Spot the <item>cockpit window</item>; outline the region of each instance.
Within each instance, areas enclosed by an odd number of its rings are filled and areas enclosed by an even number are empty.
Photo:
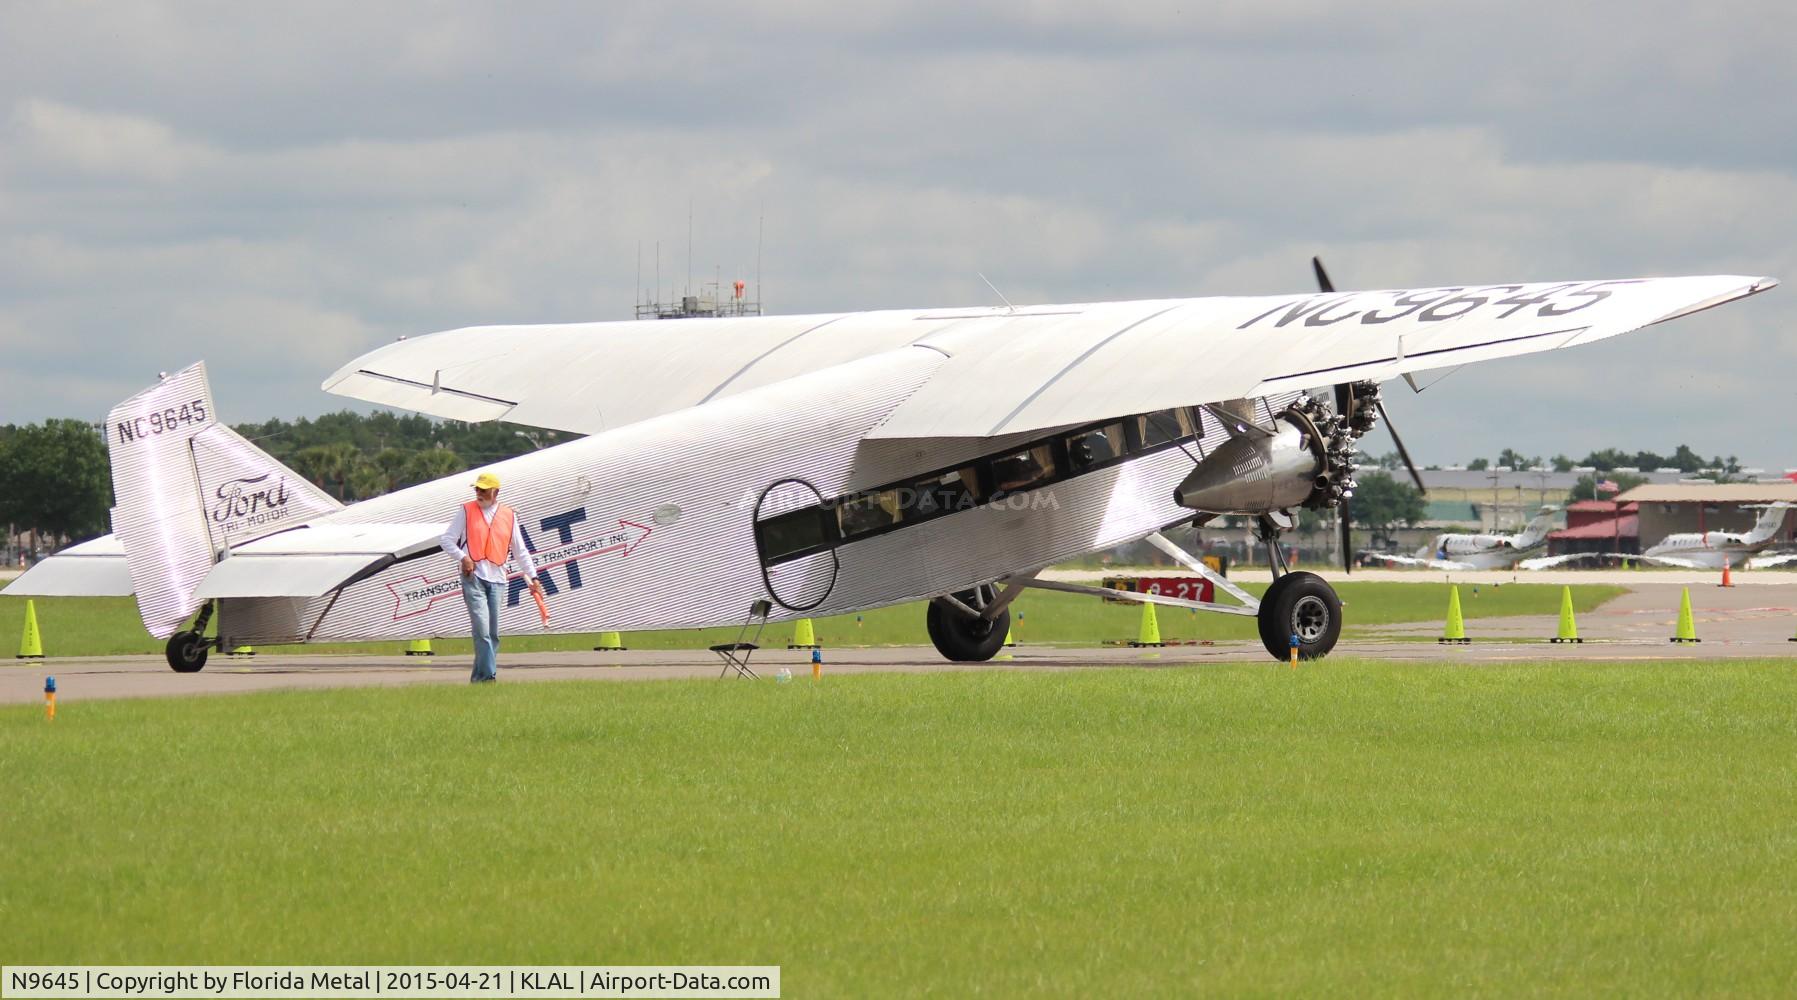
[[[1143,448],[1154,448],[1195,434],[1189,409],[1158,411],[1136,417],[1138,436]]]

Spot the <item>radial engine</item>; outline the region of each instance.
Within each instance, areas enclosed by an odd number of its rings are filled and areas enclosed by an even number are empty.
[[[1358,383],[1349,397],[1355,401],[1348,414],[1337,414],[1319,400],[1305,395],[1274,417],[1271,428],[1237,423],[1230,438],[1201,460],[1176,489],[1176,501],[1184,507],[1214,514],[1263,514],[1301,506],[1321,510],[1335,507],[1353,495],[1357,440],[1374,427],[1379,388],[1373,383]]]

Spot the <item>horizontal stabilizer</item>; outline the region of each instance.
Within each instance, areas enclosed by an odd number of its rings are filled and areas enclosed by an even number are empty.
[[[3,589],[6,596],[38,597],[65,597],[128,596],[134,592],[123,546],[114,535],[109,534],[67,548],[38,562]]]
[[[438,551],[442,525],[431,523],[370,523],[338,525],[328,524],[313,525],[262,538],[234,548],[228,557],[216,564],[194,592],[196,599],[264,597],[318,597],[404,560]]]

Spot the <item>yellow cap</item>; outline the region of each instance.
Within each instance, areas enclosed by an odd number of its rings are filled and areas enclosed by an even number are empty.
[[[500,481],[497,476],[489,472],[483,472],[478,476],[473,485],[478,489],[498,489],[500,486]]]

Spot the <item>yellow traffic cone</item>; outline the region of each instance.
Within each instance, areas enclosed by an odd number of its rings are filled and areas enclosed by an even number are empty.
[[[27,599],[24,625],[20,645],[16,658],[25,659],[42,659],[44,655],[33,600]]]
[[[1470,644],[1470,640],[1466,635],[1458,590],[1457,586],[1451,586],[1448,612],[1443,636],[1438,639],[1439,644]]]
[[[426,637],[409,641],[405,652],[406,656],[429,657],[434,655],[431,645],[431,640]]]
[[[1007,647],[1014,647],[1018,645],[1014,635],[1014,629],[1008,624],[1006,634],[1003,645]]]
[[[622,644],[621,633],[614,631],[606,631],[599,633],[598,645],[594,646],[594,651],[603,651],[608,652],[625,651],[626,647]]]
[[[1676,633],[1670,640],[1675,643],[1696,643],[1701,641],[1695,634],[1694,623],[1689,594],[1689,587],[1682,589],[1681,603]]]
[[[1562,598],[1557,635],[1549,641],[1556,643],[1582,643],[1582,639],[1578,636],[1572,598],[1569,586],[1563,586]]]
[[[1155,607],[1152,603],[1142,602],[1142,611],[1137,640],[1130,643],[1132,647],[1142,648],[1147,647],[1159,648],[1165,645],[1161,638]]]
[[[235,646],[226,654],[231,657],[253,657],[257,654],[252,645],[243,645],[241,646]]]
[[[793,637],[787,648],[792,649],[809,649],[813,650],[821,648],[816,638],[813,621],[809,618],[801,618],[795,623]]]

